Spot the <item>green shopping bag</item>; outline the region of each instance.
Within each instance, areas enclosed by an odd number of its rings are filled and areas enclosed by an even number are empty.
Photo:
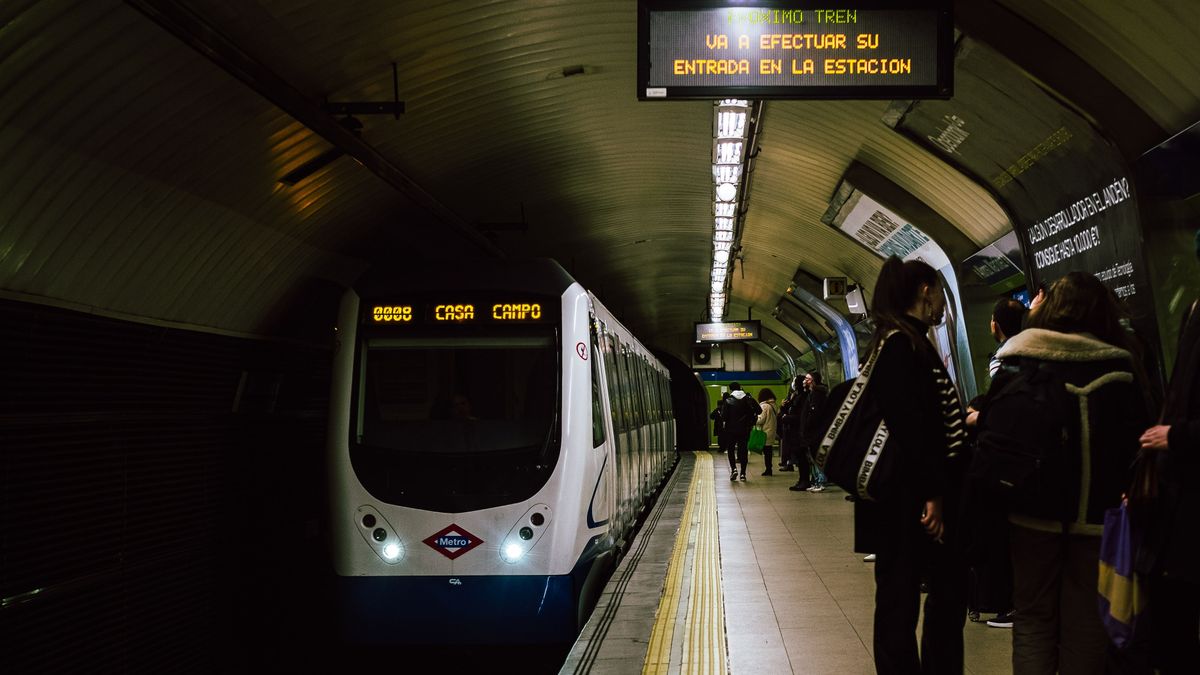
[[[751,451],[761,451],[765,447],[766,441],[766,434],[762,429],[755,427],[750,432],[747,442],[747,449]]]

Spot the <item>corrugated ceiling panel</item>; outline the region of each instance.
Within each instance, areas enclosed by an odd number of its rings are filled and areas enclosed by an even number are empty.
[[[275,182],[277,177],[330,146],[121,2],[59,2],[6,8],[0,80],[5,99],[23,103],[0,110],[0,150],[6,158],[0,183],[0,288],[145,316],[251,332],[265,328],[260,322],[301,279],[316,277],[347,281],[364,265],[345,254],[364,250],[361,241],[408,203],[350,160],[341,160],[313,179],[289,190]]]
[[[252,330],[306,276],[348,279],[362,266],[354,256],[438,257],[464,254],[408,202],[348,158],[291,189],[274,181],[330,146],[147,19],[118,1],[50,0],[35,4],[5,4],[4,43],[0,47],[0,93],[23,104],[0,111],[0,150],[8,160],[0,173],[0,287],[145,315],[241,330]],[[187,3],[243,48],[313,100],[389,100],[392,90],[390,63],[398,62],[400,95],[408,107],[401,119],[364,115],[363,138],[471,224],[528,219],[527,232],[497,231],[497,242],[511,253],[556,256],[634,329],[682,355],[691,341],[691,321],[703,318],[709,258],[711,107],[705,102],[640,103],[635,100],[636,1],[487,2],[210,0]],[[745,234],[746,270],[735,277],[732,304],[769,311],[798,266],[818,275],[845,274],[871,284],[880,261],[818,221],[839,178],[853,159],[864,163],[918,197],[980,245],[1006,230],[1005,217],[985,191],[880,123],[881,102],[769,102]],[[1070,28],[1143,48],[1113,46],[1110,57],[1130,64],[1095,62],[1110,72],[1148,79],[1118,84],[1135,96],[1148,85],[1172,102],[1152,104],[1178,119],[1194,108],[1196,81],[1172,45],[1195,42],[1187,10],[1159,2],[1132,20],[1121,9],[1010,1],[1070,46]],[[584,74],[563,77],[564,67],[583,66]],[[1160,44],[1144,39],[1156,30],[1165,37]]]
[[[1149,2],[1096,2],[1092,0],[999,0],[1003,4],[1032,23],[1080,56],[1126,94],[1169,133],[1176,133],[1196,122],[1200,114],[1200,59],[1195,58],[1196,45],[1200,42],[1200,3],[1193,0],[1161,0]]]

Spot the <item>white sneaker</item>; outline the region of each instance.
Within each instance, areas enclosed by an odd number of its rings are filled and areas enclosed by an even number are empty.
[[[817,484],[807,488],[807,491],[814,493],[819,493],[825,491],[825,486]]]
[[[876,560],[876,554],[872,553],[867,555],[863,558],[863,562],[875,562]]]

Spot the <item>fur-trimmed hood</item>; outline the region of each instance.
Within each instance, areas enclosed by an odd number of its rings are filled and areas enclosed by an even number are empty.
[[[1006,341],[996,354],[997,358],[1025,357],[1048,361],[1065,362],[1092,362],[1118,359],[1132,361],[1132,356],[1128,351],[1102,341],[1088,333],[1065,333],[1039,328],[1029,328]]]

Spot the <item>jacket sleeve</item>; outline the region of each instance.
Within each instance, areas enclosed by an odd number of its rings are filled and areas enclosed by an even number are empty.
[[[765,402],[759,404],[760,407],[760,411],[756,418],[756,426],[762,427],[766,422],[768,418],[768,411],[769,405]]]
[[[924,364],[910,338],[901,333],[887,339],[880,353],[869,386],[869,393],[879,404],[890,433],[894,437],[902,452],[902,461],[911,467],[901,474],[913,483],[922,500],[945,495],[946,489],[946,473],[944,462],[947,449],[939,402],[933,398],[932,370]]]

